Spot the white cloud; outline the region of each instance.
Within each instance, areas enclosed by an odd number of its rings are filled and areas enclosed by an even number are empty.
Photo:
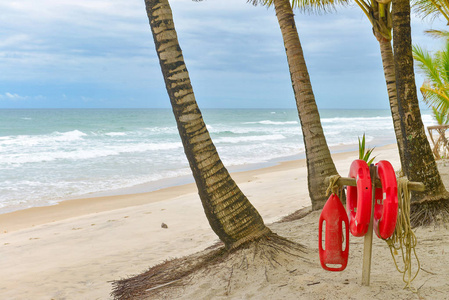
[[[9,0],[0,2],[1,19],[0,34],[0,82],[13,82],[6,89],[15,89],[24,94],[52,94],[44,90],[50,86],[62,87],[60,93],[66,93],[69,99],[72,95],[63,88],[73,84],[77,89],[88,83],[91,89],[98,86],[103,88],[109,86],[130,88],[123,94],[130,94],[137,90],[153,91],[160,87],[161,94],[165,92],[143,0]],[[260,85],[273,90],[274,96],[281,90],[291,91],[288,69],[282,37],[273,7],[253,6],[242,0],[213,0],[198,2],[187,0],[170,0],[179,39],[190,74],[201,89],[209,91],[220,88],[220,82],[225,79],[236,95],[243,92],[257,94]],[[330,78],[346,78],[347,83],[379,70],[379,81],[383,84],[379,47],[371,31],[371,25],[357,6],[348,8],[339,8],[337,13],[318,16],[295,12],[295,18],[308,67],[314,81],[326,86]],[[37,100],[36,96],[22,96],[13,92],[3,93],[0,100]],[[414,31],[414,41],[424,42],[429,40],[420,29]],[[414,25],[428,28],[418,20],[414,19]],[[254,90],[250,91],[245,85],[254,85]],[[36,89],[27,90],[31,83]],[[343,90],[346,82],[341,82]]]
[[[0,99],[7,100],[11,100],[15,101],[20,100],[24,100],[28,98],[29,97],[23,96],[21,96],[15,93],[11,93],[7,92],[3,94],[0,94]]]
[[[13,47],[17,47],[22,45],[28,42],[30,38],[27,34],[16,34],[14,35],[8,36],[5,38],[0,40],[0,48]]]
[[[5,92],[4,94],[0,94],[0,100],[13,101],[35,100],[45,100],[46,98],[46,97],[41,95],[33,96],[23,96],[16,93]]]

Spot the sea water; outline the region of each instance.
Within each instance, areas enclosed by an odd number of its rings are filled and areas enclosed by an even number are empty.
[[[0,214],[35,206],[51,205],[65,199],[94,196],[106,191],[111,193],[148,191],[193,180],[172,113],[170,109],[33,109],[7,110],[0,110]],[[241,170],[261,167],[281,161],[304,157],[304,143],[296,109],[203,109],[203,116],[223,162],[230,170]],[[357,150],[358,138],[365,133],[368,146],[373,147],[396,143],[391,116],[389,110],[321,110],[321,120],[328,144],[332,151]],[[429,112],[423,112],[424,125],[435,124]]]

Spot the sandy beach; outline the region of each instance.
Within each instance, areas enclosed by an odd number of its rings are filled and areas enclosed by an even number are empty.
[[[202,250],[218,241],[206,220],[194,183],[168,188],[148,193],[71,200],[52,206],[33,208],[0,215],[0,299],[110,299],[111,281],[137,274],[166,259],[185,256]],[[402,275],[396,271],[385,242],[375,239],[373,255],[372,286],[360,287],[362,239],[353,238],[351,242],[350,263],[345,271],[339,273],[327,272],[320,268],[317,252],[317,222],[320,212],[315,212],[298,221],[270,225],[273,231],[306,245],[310,250],[310,265],[292,276],[285,285],[274,280],[269,285],[245,287],[237,285],[227,295],[218,288],[212,289],[198,278],[198,285],[186,288],[182,293],[186,299],[338,299],[342,298],[357,299],[364,297],[368,299],[449,299],[449,266],[443,262],[449,261],[449,238],[446,228],[426,228],[417,230],[418,244],[417,250],[420,257],[423,270],[415,281],[418,294],[403,289]],[[265,223],[270,224],[291,213],[310,205],[307,187],[307,176],[305,160],[281,162],[273,167],[231,174],[264,219]],[[375,148],[376,160],[387,159],[397,171],[400,167],[396,145]],[[357,157],[357,152],[346,152],[332,155],[340,175],[347,175],[350,163]],[[441,164],[441,172],[447,184],[449,177],[449,168]],[[167,228],[162,228],[161,223],[167,224]]]

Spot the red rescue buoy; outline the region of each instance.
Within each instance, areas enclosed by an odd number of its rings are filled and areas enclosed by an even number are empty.
[[[319,220],[319,255],[322,268],[329,271],[341,271],[345,269],[348,261],[349,245],[349,224],[346,212],[340,200],[336,194],[332,194],[327,201],[321,213]],[[324,247],[323,246],[323,225],[324,221],[325,236]],[[345,228],[345,232],[343,232],[343,224]]]
[[[377,173],[382,185],[382,188],[376,188],[375,196],[374,219],[373,227],[376,234],[379,238],[386,239],[390,237],[394,232],[396,226],[398,210],[397,185],[396,175],[392,166],[388,161],[382,160],[376,164],[377,168]]]
[[[364,235],[367,233],[369,224],[370,223],[372,202],[372,192],[370,172],[368,165],[364,160],[357,159],[350,165],[349,177],[356,178],[357,186],[347,186],[347,209],[349,221],[350,232],[355,236],[359,237]]]

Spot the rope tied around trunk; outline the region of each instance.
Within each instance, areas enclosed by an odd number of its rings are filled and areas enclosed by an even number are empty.
[[[412,230],[410,222],[410,192],[408,188],[408,179],[404,177],[397,180],[398,186],[398,214],[396,227],[392,236],[386,240],[388,245],[396,267],[399,272],[403,274],[403,280],[406,284],[404,288],[407,288],[414,292],[418,291],[411,286],[411,282],[417,277],[420,269],[420,263],[416,253],[417,238]],[[405,269],[401,270],[395,258],[398,253],[398,250],[401,250],[403,263]],[[417,268],[416,272],[412,277],[412,251],[417,263]]]

